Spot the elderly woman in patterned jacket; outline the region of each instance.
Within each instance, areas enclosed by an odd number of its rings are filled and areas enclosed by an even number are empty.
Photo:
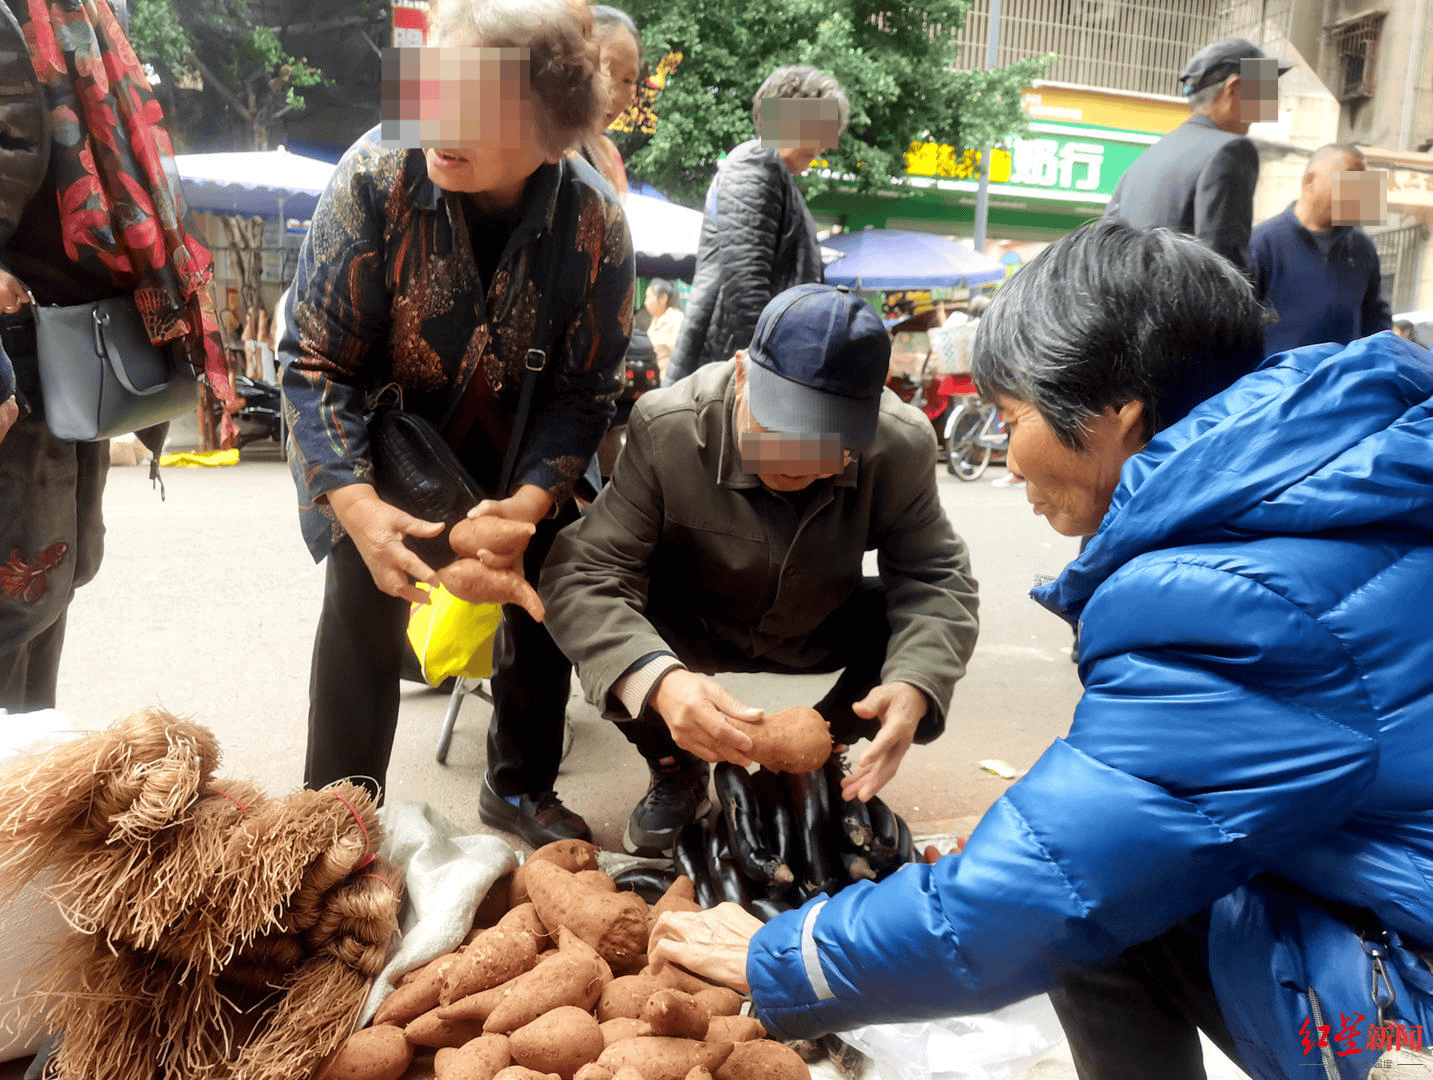
[[[1048,249],[1001,290],[978,329],[973,378],[1003,410],[1030,504],[1059,534],[1093,537],[1085,552],[1056,579],[1031,594],[1049,610],[1081,625],[1080,676],[1085,689],[1067,738],[1058,740],[987,811],[962,852],[859,884],[761,924],[731,904],[712,913],[665,916],[650,957],[751,988],[757,1016],[771,1034],[803,1038],[865,1023],[982,1012],[1050,990],[1082,1080],[1203,1080],[1199,1028],[1257,1080],[1364,1080],[1380,1058],[1391,1064],[1433,1032],[1433,362],[1424,350],[1385,332],[1346,345],[1322,344],[1282,353],[1225,389],[1224,370],[1259,361],[1264,316],[1250,284],[1230,262],[1190,237],[1108,221],[1073,233]],[[1373,1069],[1372,1076],[1429,1075],[1421,1068]]]
[[[572,495],[611,418],[633,314],[634,260],[625,218],[609,187],[584,163],[566,153],[602,126],[608,99],[587,5],[577,0],[446,0],[434,9],[435,42],[457,61],[431,76],[419,57],[422,79],[462,77],[436,96],[443,115],[420,119],[421,147],[386,148],[376,128],[349,149],[321,201],[299,262],[282,347],[293,472],[300,496],[302,531],[316,559],[328,558],[323,608],[314,646],[306,783],[315,787],[349,775],[383,787],[397,721],[399,670],[408,605],[424,598],[413,582],[435,580],[435,571],[404,544],[405,537],[436,537],[444,526],[413,518],[377,497],[364,411],[387,386],[401,391],[403,408],[444,426],[444,434],[481,488],[494,493],[478,510],[538,525],[522,561],[534,583],[555,532],[576,516]],[[571,667],[539,623],[509,604],[495,645],[494,702],[480,812],[484,821],[536,844],[590,833],[584,821],[561,804],[553,789],[561,752]],[[509,491],[494,492],[513,430],[524,367],[545,298],[558,327],[521,442]],[[557,296],[540,297],[553,260],[559,260]]]

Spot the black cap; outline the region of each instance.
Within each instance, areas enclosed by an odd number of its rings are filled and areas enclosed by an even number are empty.
[[[1244,38],[1225,38],[1211,44],[1198,51],[1188,62],[1180,76],[1181,92],[1187,96],[1239,72],[1241,61],[1245,59],[1262,59],[1268,56],[1257,46]],[[1278,75],[1282,75],[1292,68],[1292,63],[1277,60]]]
[[[891,337],[872,307],[845,287],[803,283],[777,295],[767,305],[758,320],[748,354],[749,405],[753,420],[768,430],[782,433],[838,436],[847,449],[861,451],[873,440],[878,423],[882,391],[889,366]]]

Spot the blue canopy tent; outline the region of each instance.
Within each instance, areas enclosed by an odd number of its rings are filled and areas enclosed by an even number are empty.
[[[946,237],[924,233],[868,228],[863,230],[835,235],[822,242],[823,247],[835,249],[843,253],[825,266],[825,282],[834,285],[847,285],[860,291],[978,286],[1004,280],[1007,270],[999,261],[965,247]]]

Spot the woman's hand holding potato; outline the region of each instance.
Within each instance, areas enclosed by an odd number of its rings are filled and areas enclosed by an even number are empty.
[[[728,986],[743,994],[751,993],[745,969],[750,940],[762,926],[762,922],[735,903],[727,902],[703,912],[668,912],[658,918],[651,933],[648,956],[651,968],[658,971],[667,964],[675,964],[712,982]]]

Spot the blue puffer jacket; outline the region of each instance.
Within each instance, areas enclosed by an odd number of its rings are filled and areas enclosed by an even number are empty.
[[[1195,913],[1243,898],[1258,875],[1373,912],[1396,936],[1433,944],[1433,362],[1426,351],[1385,332],[1347,346],[1319,345],[1279,355],[1151,441],[1125,468],[1102,528],[1079,561],[1034,596],[1081,624],[1083,695],[1070,730],[986,813],[961,856],[903,869],[879,885],[861,884],[773,920],[754,937],[747,969],[759,1017],[769,1030],[789,1038],[866,1023],[986,1011],[1051,987],[1062,969],[1102,961]],[[1209,944],[1216,987],[1232,986],[1271,1019],[1247,1018],[1224,991],[1219,1001],[1247,1056],[1266,1061],[1257,1075],[1309,1074],[1293,996],[1304,977],[1299,937],[1236,927]],[[1407,1023],[1433,1018],[1433,975],[1426,971],[1400,1005]]]

